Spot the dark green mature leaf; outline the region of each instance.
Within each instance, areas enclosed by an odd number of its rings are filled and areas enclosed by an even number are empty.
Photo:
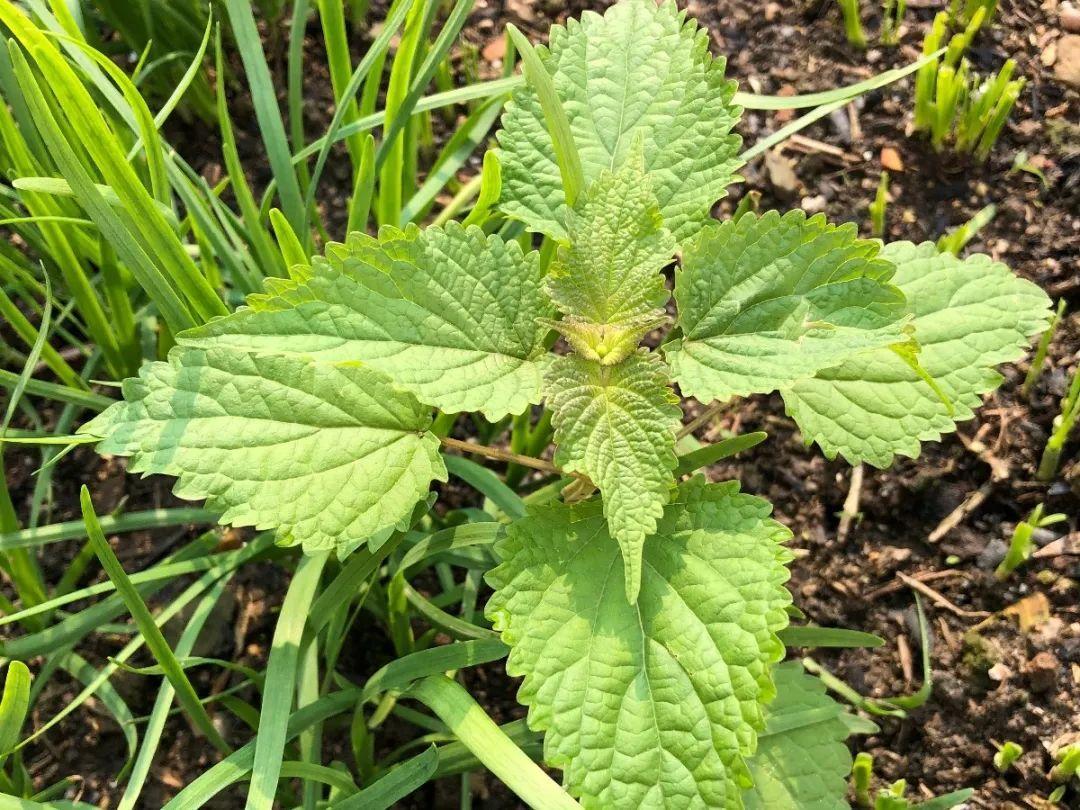
[[[424,402],[449,412],[481,411],[493,421],[539,402],[546,330],[536,320],[552,313],[536,253],[524,254],[516,242],[505,242],[476,228],[450,223],[444,228],[384,228],[378,239],[355,232],[346,243],[328,246],[325,259],[316,259],[308,275],[297,281],[269,280],[267,294],[250,296],[247,307],[180,336],[181,344],[201,347],[226,346],[260,353],[301,356],[323,361],[359,360],[382,371]]]
[[[742,111],[732,104],[736,83],[724,80],[725,59],[710,56],[708,35],[668,0],[658,6],[653,0],[623,0],[601,16],[586,10],[580,19],[550,29],[550,47],[536,50],[551,75],[569,121],[587,186],[603,172],[623,165],[637,138],[642,141],[646,165],[665,225],[680,241],[693,233],[708,216],[710,207],[738,177],[740,138],[731,132]],[[503,171],[502,209],[534,230],[565,239],[565,201],[559,168],[538,97],[530,85],[516,88],[498,133]]]
[[[283,539],[303,543],[305,550],[346,549],[409,517],[414,504],[427,493],[431,479],[447,480],[436,437],[426,431],[432,414],[410,394],[394,387],[380,371],[354,364],[312,363],[292,356],[260,356],[220,349],[176,348],[167,361],[145,365],[139,377],[124,381],[125,401],[117,403],[82,428],[80,433],[103,437],[98,452],[131,457],[129,471],[177,476],[176,495],[189,500],[206,499],[209,508],[222,512],[222,523],[280,529]]]
[[[764,704],[776,694],[770,678],[771,665],[782,657],[784,648],[775,634],[787,624],[787,552],[782,546],[791,533],[768,517],[771,507],[764,501],[738,492],[738,483],[707,484],[700,476],[682,485],[644,549],[641,591],[636,605],[629,604],[618,584],[624,580],[622,555],[596,502],[540,507],[512,525],[495,549],[502,563],[487,575],[496,592],[485,610],[511,649],[507,672],[526,676],[517,697],[529,707],[529,725],[546,731],[545,761],[564,770],[568,789],[588,808],[742,808],[742,792],[751,782],[745,759],[754,750],[757,733],[764,725]]]

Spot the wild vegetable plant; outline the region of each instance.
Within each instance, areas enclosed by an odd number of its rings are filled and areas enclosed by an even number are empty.
[[[777,391],[805,437],[829,456],[882,467],[955,429],[1002,380],[994,367],[1016,359],[1050,318],[1046,294],[983,255],[960,259],[933,246],[859,240],[855,228],[796,211],[751,213],[720,223],[709,216],[742,164],[734,84],[709,49],[708,36],[670,2],[623,0],[607,11],[551,28],[549,47],[521,48],[529,83],[514,90],[497,139],[498,212],[543,237],[539,252],[497,234],[488,216],[424,228],[385,223],[376,238],[357,231],[309,262],[298,261],[235,312],[180,332],[166,361],[147,364],[123,385],[123,399],[80,429],[103,453],[130,457],[129,471],[176,476],[179,497],[202,500],[228,524],[276,530],[279,544],[300,544],[308,556],[296,574],[303,588],[314,588],[327,558],[377,552],[428,505],[432,483],[446,480],[454,449],[559,473],[562,481],[499,532],[485,613],[510,649],[507,671],[518,677],[531,728],[544,732],[544,760],[563,771],[566,789],[588,807],[841,807],[851,760],[844,740],[854,722],[797,663],[782,664],[793,598],[786,588],[789,530],[769,517],[770,505],[731,481],[714,483],[694,471],[710,456],[680,451],[681,405],[692,397],[704,405]],[[552,462],[542,458],[550,433],[509,451],[448,437],[454,414],[478,414],[488,421],[550,419],[555,447]],[[496,773],[533,806],[563,806],[548,787],[496,762]],[[413,695],[434,706],[454,683],[425,680]]]

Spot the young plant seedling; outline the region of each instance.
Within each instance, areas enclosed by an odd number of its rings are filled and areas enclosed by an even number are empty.
[[[981,230],[993,220],[997,212],[996,205],[990,204],[981,209],[969,220],[940,237],[937,243],[938,250],[959,256],[968,243],[976,237]]]
[[[1006,741],[997,752],[993,755],[993,762],[996,769],[1002,773],[1006,772],[1023,754],[1023,750],[1021,746],[1011,741]]]
[[[1052,433],[1043,452],[1036,474],[1038,480],[1046,482],[1052,480],[1058,469],[1062,452],[1080,413],[1080,366],[1074,370],[1069,389],[1061,403],[1059,414],[1054,419]]]
[[[1026,520],[1019,522],[1014,530],[1010,544],[1005,557],[995,570],[995,576],[1000,581],[1004,581],[1017,567],[1030,558],[1035,549],[1033,534],[1038,529],[1047,527],[1068,520],[1067,515],[1058,513],[1043,516],[1043,504],[1038,504]]]
[[[869,213],[871,221],[871,232],[874,237],[883,238],[886,230],[886,214],[888,201],[889,181],[888,172],[882,171],[875,197],[869,207]]]
[[[872,803],[870,792],[872,782],[874,761],[872,755],[867,752],[859,752],[856,756],[853,763],[851,781],[856,804],[861,807],[870,807]]]
[[[898,44],[901,29],[907,8],[907,0],[883,0],[882,6],[881,41],[883,45],[892,46]]]
[[[539,470],[551,479],[522,515],[509,513],[491,547],[498,563],[485,577],[494,592],[483,611],[510,650],[506,670],[518,678],[530,728],[544,732],[544,760],[585,807],[778,808],[842,805],[852,761],[845,741],[852,719],[797,662],[782,663],[793,598],[787,589],[790,531],[770,517],[771,505],[732,482],[711,483],[675,452],[684,397],[708,404],[777,391],[805,437],[830,457],[882,467],[955,429],[1000,381],[994,367],[1017,359],[1050,319],[1047,295],[987,256],[957,257],[924,245],[860,240],[854,224],[836,225],[801,211],[755,213],[720,223],[709,215],[742,166],[735,88],[704,32],[670,1],[622,0],[606,11],[553,27],[547,48],[514,37],[528,81],[515,89],[498,133],[499,219],[473,225],[383,227],[376,238],[358,232],[267,284],[238,311],[179,333],[170,355],[125,382],[121,401],[82,428],[107,453],[129,457],[130,471],[176,476],[179,497],[205,500],[224,522],[276,530],[281,544],[300,544],[312,560],[380,549],[460,462],[446,453],[471,452]],[[540,405],[553,430],[554,458],[546,460],[547,429],[505,451],[446,436],[456,413],[527,422]],[[498,771],[533,806],[550,806],[547,789]],[[543,235],[539,252],[516,240],[520,228]],[[414,696],[430,701],[446,684],[429,680]],[[501,236],[493,221],[519,222]]]
[[[863,49],[867,48],[867,40],[862,25],[859,4],[859,0],[838,0],[841,10],[846,37],[849,43],[856,48]]]
[[[1063,298],[1059,300],[1058,306],[1048,328],[1040,337],[1029,369],[1022,387],[1022,395],[1028,398],[1041,377],[1050,345],[1063,318],[1067,308],[1067,301]]]
[[[1050,773],[1051,780],[1055,782],[1064,783],[1076,777],[1080,770],[1080,742],[1063,746],[1053,753],[1053,757],[1055,764]]]

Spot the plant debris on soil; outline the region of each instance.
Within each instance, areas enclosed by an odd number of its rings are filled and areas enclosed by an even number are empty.
[[[1004,367],[1005,383],[959,431],[882,471],[867,467],[846,532],[839,529],[852,478],[851,467],[804,446],[777,395],[734,403],[696,433],[703,440],[731,431],[766,430],[768,443],[708,470],[713,479],[741,478],[745,490],[774,502],[777,517],[795,532],[792,592],[810,623],[876,632],[887,644],[873,650],[813,651],[814,659],[867,697],[910,694],[921,686],[922,654],[930,654],[933,688],[929,701],[904,719],[878,718],[881,733],[852,743],[874,755],[877,787],[904,777],[915,799],[973,786],[972,808],[1042,808],[1054,785],[1048,779],[1054,741],[1080,730],[1080,466],[1073,441],[1053,484],[1038,483],[1033,474],[1080,350],[1080,92],[1067,60],[1076,59],[1058,0],[1003,0],[993,25],[981,32],[969,56],[977,70],[990,72],[1011,56],[1029,82],[989,162],[982,166],[933,149],[909,130],[913,91],[911,77],[869,94],[744,168],[743,191],[760,192],[762,209],[799,207],[837,222],[854,221],[869,236],[869,208],[883,167],[891,172],[887,239],[932,240],[992,203],[998,214],[969,247],[1002,261],[1070,306],[1050,350],[1045,372],[1028,399],[1019,392],[1027,364]],[[871,48],[860,52],[846,43],[836,2],[763,2],[756,0],[690,0],[687,11],[712,32],[714,53],[728,56],[728,73],[747,92],[788,95],[848,85],[917,59],[930,20],[947,2],[911,0],[898,47],[876,45],[878,3],[862,4]],[[82,777],[82,800],[112,807],[122,789],[110,781],[126,754],[122,733],[92,700],[28,749],[27,766],[41,785],[72,772]],[[265,563],[245,570],[235,583],[228,616],[200,653],[263,666],[284,585],[282,569]],[[59,462],[50,522],[78,517],[78,486],[90,485],[99,514],[124,503],[127,510],[177,504],[160,479],[141,481],[84,449]],[[477,0],[457,61],[493,78],[502,70],[502,29],[510,21],[540,41],[552,22],[608,3]],[[171,722],[142,800],[158,807],[214,761],[214,752],[184,725]],[[1039,503],[1069,519],[1035,535],[1043,550],[1002,583],[993,577],[1015,525]],[[469,688],[500,723],[523,715],[501,663],[470,670]],[[342,669],[360,682],[392,655],[381,629],[360,626],[347,644]],[[146,566],[195,531],[126,534],[116,550],[130,571]],[[170,142],[211,175],[217,153],[203,123],[171,123]],[[39,458],[12,452],[7,474],[17,508],[26,506]],[[792,120],[797,111],[746,111],[740,129],[748,145]],[[124,674],[113,680],[137,716],[150,711],[158,681]],[[518,808],[519,802],[489,775],[474,776],[474,807]],[[458,778],[427,787],[402,807],[457,807]],[[36,705],[38,725],[68,703],[81,685],[57,678]],[[258,140],[254,119],[241,105],[233,114],[255,183],[266,180],[252,146]],[[321,45],[309,49],[309,99],[331,96]],[[927,652],[921,649],[910,580],[922,581],[932,637]],[[1003,775],[992,766],[995,743],[1019,743],[1025,754]],[[91,649],[79,649],[93,664],[101,664],[125,639],[100,634]],[[349,762],[347,730],[330,727],[325,738],[335,757]],[[60,571],[75,550],[53,546],[42,561],[47,573]],[[332,210],[348,179],[330,172],[323,204]],[[198,670],[196,686],[205,693],[222,690],[229,681]],[[241,807],[241,793],[223,792],[212,807]],[[309,121],[309,134],[324,126],[329,104]],[[387,751],[406,740],[390,731],[379,739]],[[722,200],[717,215],[729,216],[739,199]]]

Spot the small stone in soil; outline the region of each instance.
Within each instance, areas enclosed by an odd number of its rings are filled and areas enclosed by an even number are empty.
[[[1058,671],[1060,664],[1057,658],[1050,651],[1043,651],[1036,654],[1027,664],[1024,669],[1024,673],[1033,692],[1047,692],[1056,685]]]

